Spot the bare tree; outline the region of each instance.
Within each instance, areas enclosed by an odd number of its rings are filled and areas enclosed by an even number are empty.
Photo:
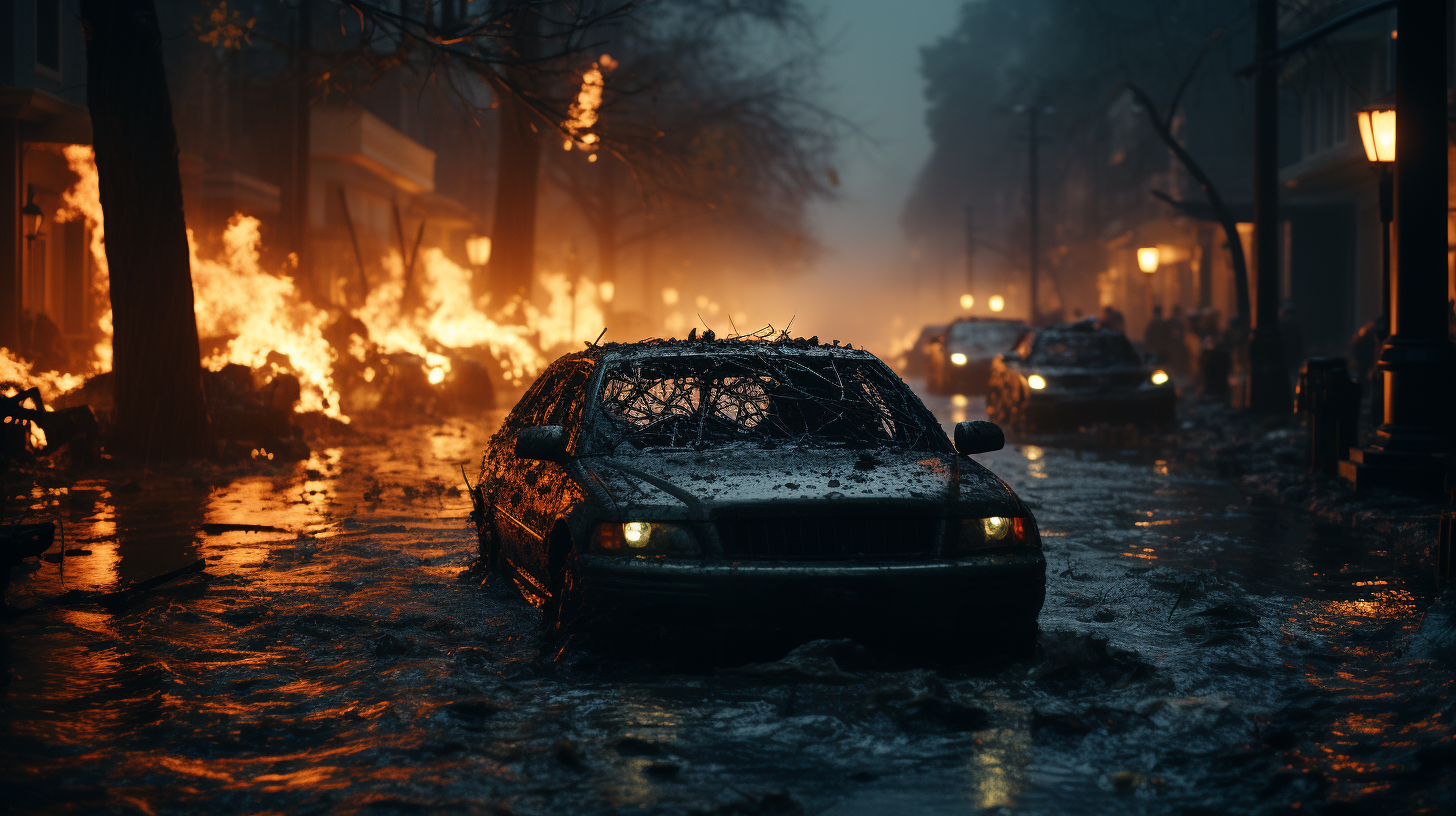
[[[810,17],[797,1],[751,0],[727,4],[713,0],[498,0],[484,4],[407,2],[394,6],[362,0],[337,0],[358,15],[360,43],[386,38],[400,46],[392,51],[358,48],[355,57],[382,70],[404,69],[455,88],[465,105],[472,104],[466,85],[483,81],[493,92],[501,129],[491,275],[496,292],[514,294],[530,284],[533,264],[536,188],[543,147],[550,176],[577,200],[596,233],[602,269],[614,270],[617,248],[652,235],[704,224],[769,239],[778,251],[808,245],[802,205],[824,193],[832,118],[811,106],[811,76],[819,55]],[[596,123],[585,130],[572,125],[572,107],[586,74],[601,59],[606,77]],[[753,50],[766,34],[780,37],[777,61],[760,67],[768,53]],[[629,219],[637,228],[629,234],[622,226]],[[571,143],[571,152],[551,148]]]

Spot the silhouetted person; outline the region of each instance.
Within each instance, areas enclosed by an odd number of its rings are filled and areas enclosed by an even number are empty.
[[[1161,304],[1154,304],[1152,311],[1152,315],[1146,326],[1144,334],[1144,345],[1147,351],[1152,353],[1159,364],[1167,365],[1168,358],[1167,349],[1168,345],[1167,324],[1163,317],[1163,312]]]
[[[1188,325],[1184,318],[1183,310],[1180,304],[1175,304],[1172,308],[1169,318],[1165,322],[1165,340],[1169,366],[1181,374],[1186,374],[1189,368]]]
[[[1126,326],[1124,315],[1110,304],[1104,307],[1102,320],[1102,324],[1107,328],[1116,331],[1125,333]]]

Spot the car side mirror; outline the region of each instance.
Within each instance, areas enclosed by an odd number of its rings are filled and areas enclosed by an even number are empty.
[[[954,431],[954,446],[957,452],[963,455],[969,455],[1001,450],[1005,445],[1005,438],[1002,429],[994,423],[986,421],[964,421],[956,424]]]
[[[565,428],[558,425],[527,427],[517,434],[514,449],[515,454],[519,459],[537,460],[563,463],[569,458],[567,450],[568,440]]]

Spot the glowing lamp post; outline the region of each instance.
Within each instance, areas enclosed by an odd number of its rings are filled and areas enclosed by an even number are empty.
[[[1160,253],[1159,248],[1155,247],[1142,247],[1137,250],[1137,261],[1139,269],[1143,272],[1149,274],[1155,273],[1159,267],[1160,261]]]
[[[487,236],[471,236],[466,241],[466,248],[469,261],[473,266],[482,267],[488,263],[491,255],[492,245],[491,238]]]
[[[972,295],[968,294],[962,294],[959,299],[960,307],[964,310],[970,311],[974,304],[974,299]]]
[[[1393,166],[1395,161],[1396,113],[1391,104],[1377,104],[1357,113],[1358,128],[1367,159],[1377,175],[1379,191],[1379,213],[1382,225],[1382,316],[1385,322],[1385,332],[1389,333],[1391,324],[1391,298],[1390,229],[1393,218]]]
[[[33,241],[38,237],[44,218],[44,211],[34,202],[34,190],[33,186],[28,185],[27,196],[27,202],[21,210],[24,233],[28,242]]]
[[[989,298],[988,305],[991,311],[999,313],[1004,309],[1005,303],[1003,297],[999,295],[994,295]]]

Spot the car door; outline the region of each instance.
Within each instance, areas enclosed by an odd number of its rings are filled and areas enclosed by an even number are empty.
[[[523,552],[521,565],[530,571],[536,579],[549,587],[549,555],[547,546],[553,526],[558,519],[566,517],[574,506],[584,498],[580,488],[562,463],[539,461],[522,462],[524,491],[526,496],[521,519],[529,530],[525,536],[533,542],[530,552]],[[544,410],[539,425],[560,425],[566,429],[570,450],[574,450],[593,366],[588,360],[572,360],[558,372],[559,384],[552,392],[553,404]]]
[[[491,462],[493,495],[489,497],[499,540],[502,560],[531,586],[526,589],[544,598],[545,587],[536,583],[530,564],[541,543],[536,531],[525,521],[537,496],[535,486],[540,476],[540,462],[517,458],[514,451],[516,438],[523,429],[544,424],[558,400],[559,393],[564,384],[561,367],[551,366],[543,373],[508,417],[500,433],[491,440]]]

